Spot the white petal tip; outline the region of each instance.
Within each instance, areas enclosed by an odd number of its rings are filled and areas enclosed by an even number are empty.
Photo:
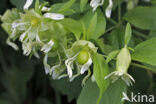
[[[60,20],[64,19],[64,15],[56,13],[46,13],[45,12],[44,17],[47,18],[54,20]]]
[[[32,5],[33,1],[34,0],[27,0],[23,8],[24,10],[28,10],[31,5]]]

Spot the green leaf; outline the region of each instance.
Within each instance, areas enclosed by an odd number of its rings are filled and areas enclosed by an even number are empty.
[[[156,7],[151,7],[139,6],[141,7],[137,7],[131,10],[125,14],[124,19],[128,21],[132,24],[141,29],[148,29],[146,30],[156,29],[156,20],[155,16],[156,18],[156,14],[155,10],[156,12]]]
[[[83,12],[85,7],[87,4],[88,0],[81,0],[80,3],[80,8],[81,12]]]
[[[122,102],[123,94],[124,91],[126,94],[127,90],[127,86],[124,81],[120,79],[120,80],[117,81],[109,86],[109,87],[105,92],[103,95],[102,99],[101,104],[124,104],[124,102]]]
[[[95,84],[97,83],[94,83],[90,80],[88,80],[86,84],[81,92],[81,93],[77,101],[77,104],[96,104],[96,102],[98,98],[99,90],[97,85]]]
[[[105,59],[100,55],[96,53],[94,55],[94,65],[93,74],[95,78],[97,84],[100,90],[100,93],[99,98],[97,102],[97,104],[99,104],[104,91],[106,90],[109,84],[109,80],[105,80],[104,78],[107,74],[108,76],[109,70],[109,68],[107,64],[106,63]]]
[[[26,2],[26,0],[10,0],[12,4],[16,6],[17,8],[22,9],[23,9],[23,7]]]
[[[131,38],[132,34],[132,32],[131,27],[129,23],[127,23],[125,34],[125,45],[129,45],[128,44]]]
[[[59,10],[58,12],[62,13],[70,9],[73,4],[74,4],[76,0],[70,0],[62,6]]]
[[[59,91],[60,92],[64,95],[67,95],[68,99],[68,101],[72,101],[73,99],[77,99],[79,95],[82,88],[81,89],[82,78],[83,80],[82,76],[77,78],[73,81],[71,82],[68,81],[68,78],[64,78],[59,80],[52,80],[51,83],[52,81],[51,85],[54,89]]]
[[[11,34],[11,25],[15,20],[20,18],[19,14],[19,10],[17,9],[13,9],[11,10],[7,10],[1,18],[2,23],[3,21],[2,25],[3,29],[9,34]]]
[[[97,41],[96,39],[96,44],[99,48],[100,51],[102,51],[102,53],[106,54],[106,55],[113,51],[115,49],[113,47],[109,45],[104,43],[104,39],[98,39]]]
[[[86,39],[92,39],[97,40],[100,36],[104,34],[106,26],[106,20],[101,10],[99,8],[96,13],[94,13],[91,11],[87,12],[86,14],[82,19],[82,24],[84,24],[83,28],[84,27],[83,35],[86,35],[84,36],[88,38]]]
[[[116,50],[110,53],[109,54],[106,60],[106,63],[108,63],[114,58],[115,58],[120,51],[118,50]]]
[[[38,13],[40,13],[39,4],[40,6],[39,1],[40,0],[36,0],[35,3],[35,11]]]
[[[91,39],[92,34],[94,34],[96,28],[97,22],[97,13],[95,13],[92,18],[89,25],[87,32],[87,40]]]
[[[96,28],[94,34],[92,34],[91,38],[95,40],[96,40],[102,35],[105,33],[106,25],[106,20],[104,16],[102,11],[99,9],[97,11],[97,23]]]
[[[125,31],[124,32],[125,28],[123,27],[119,27],[121,28],[118,28],[112,31],[108,37],[107,36],[108,40],[108,43],[113,47],[118,50],[119,49],[123,47],[124,47],[124,43]]]
[[[150,39],[154,37],[156,37],[156,30],[151,30],[147,38]]]
[[[125,92],[126,94],[127,87],[125,83],[121,80],[119,80],[117,81],[109,86],[109,87],[104,93],[102,97],[102,99],[100,103],[101,104],[123,104],[123,102],[121,100],[123,96],[122,93]],[[96,104],[96,100],[98,99],[98,92],[99,94],[98,86],[90,80],[86,83],[86,84],[82,91],[80,96],[79,97],[77,101],[77,104]]]
[[[132,55],[132,59],[136,61],[137,61],[148,64],[156,66],[156,38],[152,38],[152,39],[145,41],[139,44],[135,47],[135,51]]]
[[[61,21],[61,22],[67,30],[68,30],[74,33],[75,36],[78,40],[82,32],[82,27],[80,22],[73,19],[67,18]]]

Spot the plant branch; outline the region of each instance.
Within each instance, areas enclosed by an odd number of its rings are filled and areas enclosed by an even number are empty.
[[[133,30],[133,33],[137,35],[138,36],[143,37],[141,38],[147,39],[147,36],[142,33],[135,30]]]

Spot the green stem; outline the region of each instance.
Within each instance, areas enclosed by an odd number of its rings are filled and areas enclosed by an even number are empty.
[[[133,63],[131,63],[131,65],[141,68],[148,70],[150,70],[156,72],[156,71],[153,70],[156,70],[150,67],[139,64]]]
[[[84,86],[86,81],[88,80],[91,75],[91,70],[89,68],[87,76],[84,78],[82,82],[82,86]]]
[[[143,38],[147,39],[147,36],[142,33],[135,30],[133,30],[133,33]]]
[[[113,26],[109,28],[104,32],[106,33],[116,28],[118,26]]]
[[[118,9],[118,22],[121,23],[121,4],[119,4]]]
[[[108,18],[108,22],[109,20],[112,24],[117,25],[119,24],[114,20],[110,18]]]
[[[101,90],[97,101],[96,104],[100,104],[100,102],[102,98],[103,93],[101,93]]]

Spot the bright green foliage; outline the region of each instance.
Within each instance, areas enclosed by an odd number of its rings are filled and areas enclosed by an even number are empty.
[[[70,0],[62,6],[62,7],[57,11],[61,13],[66,11],[70,9],[70,8],[76,0]]]
[[[124,19],[128,21],[137,27],[141,29],[151,30],[152,29],[156,29],[156,23],[155,25],[156,21],[156,20],[155,16],[156,18],[156,14],[155,10],[156,12],[156,7],[152,7],[140,6],[141,7],[137,7],[131,10],[125,14]]]
[[[107,58],[106,63],[108,63],[117,56],[120,51],[118,50],[116,50],[110,53],[109,54]]]
[[[121,100],[122,96],[122,92],[125,92],[126,93],[127,88],[125,84],[122,80],[118,80],[118,81],[108,87],[108,88],[104,93],[102,97],[102,99],[100,103],[101,104],[123,104],[123,102]],[[96,104],[96,99],[98,99],[99,90],[97,85],[96,84],[96,83],[89,80],[86,85],[83,89],[79,98],[77,102],[77,104]]]
[[[126,27],[125,36],[125,45],[129,45],[128,44],[131,38],[132,34],[132,32],[130,24],[128,23]]]
[[[88,0],[81,0],[80,3],[80,8],[81,12],[83,12],[85,8],[85,7],[87,4]]]
[[[135,47],[135,51],[132,55],[132,59],[140,62],[152,65],[154,65],[155,67],[156,63],[156,38],[152,38],[152,39],[146,41],[139,44]]]
[[[94,74],[92,75],[96,78],[95,79],[100,91],[99,96],[97,103],[98,104],[100,103],[101,99],[102,96],[104,92],[107,88],[109,84],[109,80],[107,79],[108,80],[104,80],[104,78],[109,72],[109,68],[107,64],[106,63],[106,62],[102,56],[98,54],[94,54],[94,70],[93,68]]]

